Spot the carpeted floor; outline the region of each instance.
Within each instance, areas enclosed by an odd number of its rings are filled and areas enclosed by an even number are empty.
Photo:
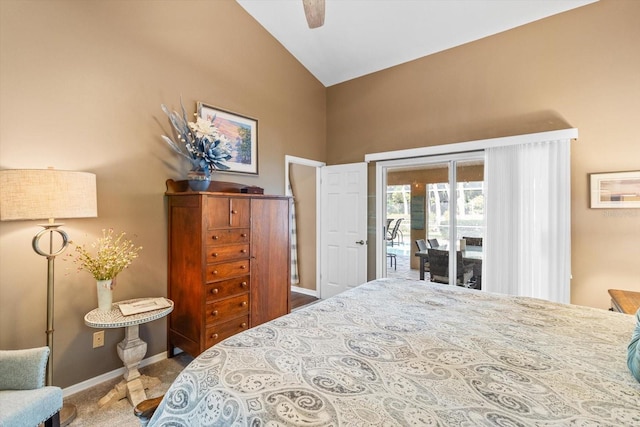
[[[65,398],[65,403],[77,405],[77,417],[68,425],[74,427],[111,427],[115,426],[122,427],[141,427],[138,418],[133,415],[133,408],[126,398],[100,408],[97,403],[104,396],[123,378],[119,378],[102,383],[92,388]],[[164,360],[140,369],[142,375],[159,378],[160,382],[146,390],[147,397],[151,398],[163,395],[180,372],[194,359],[184,352],[172,358]]]

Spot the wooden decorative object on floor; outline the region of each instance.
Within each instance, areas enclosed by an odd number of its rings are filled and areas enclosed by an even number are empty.
[[[612,310],[615,311],[628,314],[635,314],[640,307],[640,292],[626,291],[625,290],[609,289],[608,292],[611,297]]]
[[[142,425],[146,425],[153,415],[164,396],[164,395],[151,399],[148,399],[141,402],[135,406],[134,411],[134,415],[139,418]]]

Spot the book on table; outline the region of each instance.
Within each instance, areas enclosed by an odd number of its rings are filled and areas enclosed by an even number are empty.
[[[156,310],[169,307],[171,305],[166,299],[162,297],[156,298],[151,298],[135,301],[136,302],[118,304],[121,311],[124,316],[126,316]]]

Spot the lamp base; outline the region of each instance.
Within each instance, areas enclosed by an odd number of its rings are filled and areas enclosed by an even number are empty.
[[[63,407],[60,411],[60,426],[63,427],[68,425],[76,418],[77,414],[77,410],[75,405],[66,403],[63,403]]]

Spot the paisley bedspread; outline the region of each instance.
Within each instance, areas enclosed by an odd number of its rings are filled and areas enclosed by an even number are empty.
[[[421,281],[382,278],[231,337],[202,353],[175,380],[148,426],[528,426],[640,426],[640,385],[626,367],[626,348],[634,328],[634,316],[590,308],[558,304],[530,298],[506,296]]]

